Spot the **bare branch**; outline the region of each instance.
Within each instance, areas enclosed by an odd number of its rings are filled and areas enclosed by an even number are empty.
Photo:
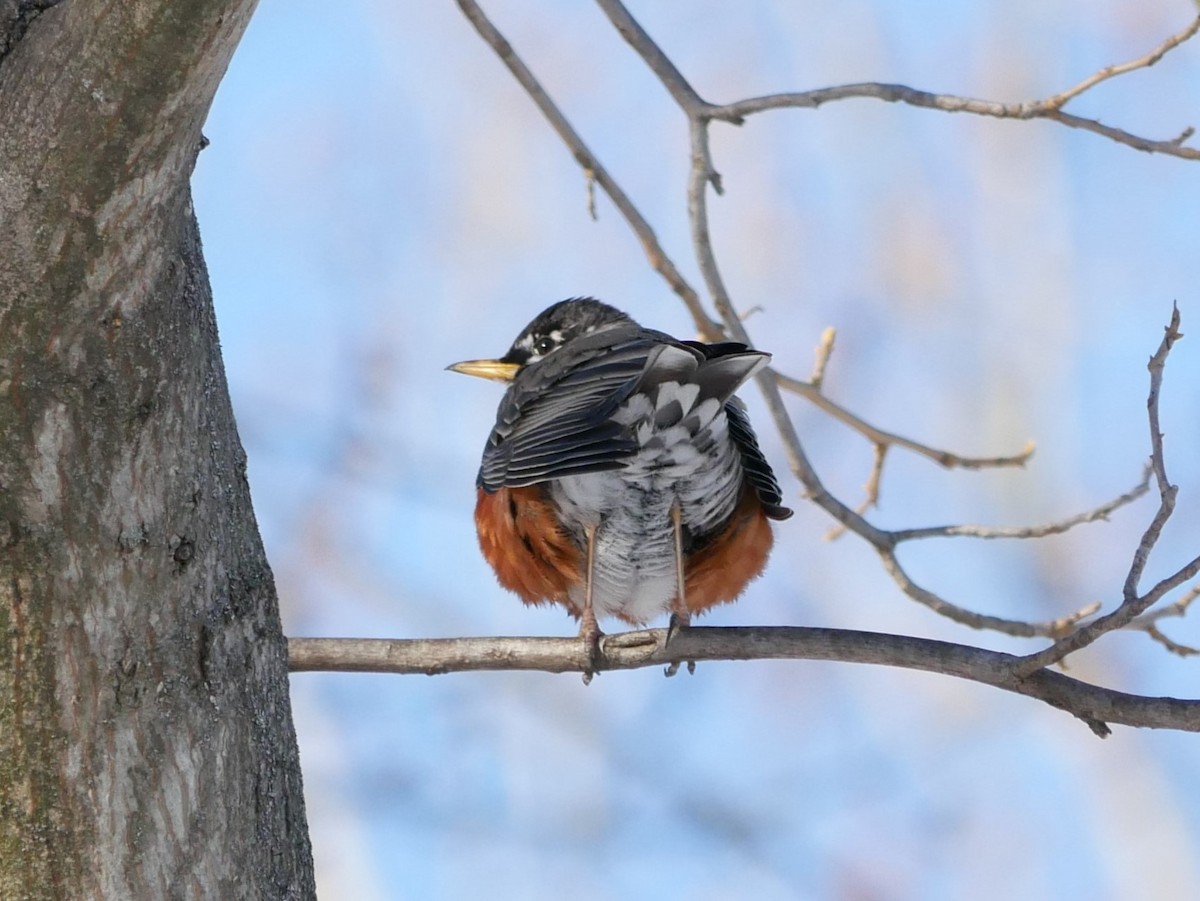
[[[1168,52],[1190,39],[1200,31],[1200,16],[1179,33],[1168,38],[1156,49],[1142,57],[1122,64],[1115,64],[1103,68],[1071,88],[1054,95],[1040,102],[1043,106],[1056,109],[1104,81],[1139,69],[1151,67],[1161,60]]]
[[[1013,677],[1013,665],[1020,659],[999,652],[919,638],[856,631],[793,627],[745,628],[690,627],[674,635],[669,651],[665,646],[667,629],[607,635],[601,644],[605,662],[599,671],[664,666],[680,661],[779,659],[832,660],[907,668],[964,678],[1041,700],[1082,720],[1098,735],[1107,735],[1109,723],[1140,727],[1200,731],[1200,701],[1141,697],[1091,685],[1045,668],[1020,679]],[[326,671],[425,674],[486,670],[531,670],[551,672],[583,672],[593,665],[584,643],[575,638],[497,638],[385,640],[381,639],[291,639],[288,646],[291,671]]]
[[[1039,637],[1058,638],[1065,634],[1080,621],[1098,611],[1099,603],[1093,603],[1058,619],[1039,623],[1005,618],[975,612],[954,604],[913,581],[899,561],[893,548],[876,545],[884,568],[906,595],[939,615],[975,629],[984,629],[1015,637],[1028,638]]]
[[[876,442],[873,446],[873,461],[871,469],[864,487],[864,499],[854,508],[858,514],[863,515],[871,508],[878,504],[882,474],[888,448],[887,444]],[[846,531],[846,527],[840,524],[830,529],[823,538],[828,541],[837,540]]]
[[[616,0],[596,0],[597,4],[624,39],[642,56],[643,60],[667,89],[680,107],[690,116],[705,113],[712,106],[702,99],[674,64],[650,37],[622,4]]]
[[[873,446],[873,461],[872,468],[864,488],[863,512],[872,507],[877,506],[880,492],[880,482],[888,448],[886,444],[879,443]]]
[[[1182,144],[1193,132],[1191,128],[1185,129],[1179,137],[1165,141],[1143,138],[1096,121],[1066,113],[1059,109],[1039,106],[1043,101],[1010,104],[929,92],[897,84],[871,83],[856,83],[801,92],[783,93],[749,99],[713,108],[713,118],[735,118],[774,109],[815,109],[827,103],[854,98],[867,98],[948,112],[961,112],[1001,119],[1025,120],[1039,118],[1090,131],[1142,151],[1169,155],[1191,160],[1200,159],[1200,151]]]
[[[1117,128],[1105,125],[1098,121],[1077,116],[1060,111],[1051,110],[1038,117],[1059,122],[1069,127],[1086,130],[1147,153],[1159,153],[1189,160],[1200,160],[1200,149],[1184,146],[1183,142],[1194,134],[1194,129],[1190,126],[1186,128],[1175,138],[1167,140],[1155,140],[1143,138]]]
[[[1163,633],[1155,625],[1149,625],[1142,628],[1150,637],[1162,645],[1170,652],[1182,657],[1186,657],[1200,654],[1200,649],[1188,645],[1184,645],[1171,639]]]
[[[814,368],[809,380],[810,387],[819,394],[822,390],[825,373],[834,349],[836,337],[836,330],[831,326],[823,330],[818,346],[815,351]]]
[[[1183,617],[1192,603],[1200,596],[1200,586],[1193,586],[1180,598],[1174,602],[1161,608],[1149,611],[1135,618],[1130,624],[1130,628],[1143,628],[1149,625],[1154,624],[1165,618],[1176,617]]]
[[[578,164],[600,185],[637,236],[653,269],[661,275],[686,305],[702,335],[709,340],[720,340],[723,336],[720,327],[709,318],[696,292],[677,269],[658,241],[653,229],[566,119],[528,68],[474,0],[456,0],[460,9],[529,95],[555,131],[571,151]]]
[[[1152,140],[1085,118],[1062,112],[1063,105],[1095,86],[1111,78],[1154,65],[1167,53],[1195,36],[1200,29],[1200,17],[1148,54],[1127,63],[1105,67],[1073,87],[1044,99],[1015,103],[1004,103],[925,91],[898,84],[872,83],[856,83],[801,92],[788,92],[747,99],[724,105],[705,105],[705,115],[709,118],[739,123],[748,115],[774,109],[815,109],[826,103],[855,98],[868,98],[946,112],[961,112],[994,118],[1024,120],[1043,118],[1074,128],[1083,129],[1145,152],[1160,153],[1190,160],[1200,160],[1200,150],[1183,145],[1195,133],[1191,127],[1184,129],[1178,137],[1168,140]]]
[[[780,387],[804,397],[827,414],[858,432],[874,444],[879,445],[902,447],[932,460],[945,468],[975,469],[1023,466],[1036,450],[1031,441],[1017,454],[993,457],[970,457],[934,448],[872,425],[830,399],[821,391],[818,385],[784,375],[775,370],[774,377]]]
[[[598,215],[595,200],[595,193],[596,177],[594,171],[584,168],[586,199],[586,206],[589,217],[592,221],[598,221]]]
[[[1107,632],[1124,627],[1147,610],[1168,592],[1195,577],[1200,571],[1200,555],[1142,595],[1138,595],[1138,587],[1149,557],[1174,509],[1177,487],[1170,483],[1166,473],[1161,431],[1159,425],[1159,394],[1166,360],[1175,342],[1182,337],[1178,307],[1174,306],[1171,318],[1159,347],[1148,363],[1151,382],[1147,403],[1152,451],[1151,466],[1160,492],[1160,506],[1137,546],[1124,586],[1122,603],[1115,611],[1084,626],[1042,651],[1023,658],[1018,672],[1024,674],[1054,663],[1092,643]]]
[[[1139,484],[1127,492],[1092,510],[1061,520],[1037,526],[1019,527],[995,527],[967,524],[917,528],[898,530],[891,533],[897,543],[910,540],[934,537],[970,537],[986,539],[1020,539],[1039,538],[1063,533],[1079,525],[1107,519],[1115,511],[1148,493],[1151,470],[1148,465]]]

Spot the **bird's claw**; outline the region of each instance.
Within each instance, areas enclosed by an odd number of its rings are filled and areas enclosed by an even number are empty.
[[[664,648],[669,648],[673,641],[683,632],[690,627],[690,617],[686,614],[672,613],[668,627]],[[669,678],[675,676],[678,672],[682,661],[677,660],[671,662],[664,671],[664,675]],[[696,666],[695,661],[689,659],[686,664],[689,675],[694,674]]]
[[[596,624],[593,616],[590,623],[586,622],[580,630],[579,637],[584,643],[584,651],[588,662],[582,673],[582,680],[585,685],[589,685],[595,674],[602,670],[605,659],[600,643],[605,636]]]

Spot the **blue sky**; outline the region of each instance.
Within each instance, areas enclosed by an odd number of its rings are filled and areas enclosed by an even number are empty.
[[[303,674],[292,682],[323,899],[514,898],[1185,898],[1200,878],[1200,767],[1192,736],[1119,730],[1103,743],[1068,716],[1019,698],[929,675],[819,663],[704,664],[693,677],[665,680],[655,671],[602,675],[587,689],[573,675],[467,674],[433,678]],[[593,223],[577,166],[453,4],[263,2],[218,94],[195,178],[195,197],[251,483],[289,634],[389,637],[573,633],[561,610],[527,609],[497,586],[476,548],[471,519],[474,473],[500,391],[442,370],[453,360],[501,353],[533,314],[562,297],[593,293],[660,329],[690,336],[690,322],[605,198]],[[875,520],[890,527],[958,521],[1015,524],[1052,520],[1095,505],[1133,485],[1147,454],[1145,365],[1177,300],[1187,334],[1199,321],[1200,164],[1147,155],[1047,122],[999,122],[862,101],[757,116],[740,129],[714,125],[713,150],[728,193],[710,202],[719,257],[737,305],[764,307],[747,325],[783,371],[806,376],[822,328],[840,330],[826,386],[833,397],[878,425],[969,455],[1014,452],[1032,438],[1039,449],[1026,471],[951,473],[895,451]],[[810,3],[631,4],[631,10],[709,100],[875,79],[1001,101],[1048,96],[1105,65],[1142,55],[1195,14],[1188,2]],[[485,7],[646,216],[685,275],[699,285],[687,238],[685,121],[593,5],[509,0]],[[713,624],[807,624],[901,632],[1018,651],[1032,645],[955,626],[905,599],[858,540],[823,541],[829,522],[800,498],[756,396],[745,395],[798,514],[779,528],[773,564],[740,602],[707,618]],[[911,547],[903,560],[930,586],[970,609],[1033,620],[1059,616],[1096,598],[1111,605],[1153,504],[1145,500],[1103,523],[1042,544],[950,541]],[[1180,508],[1147,574],[1156,579],[1195,554],[1200,522],[1200,347],[1187,338],[1172,355],[1162,399],[1170,476],[1180,485]],[[1200,123],[1200,43],[1079,99],[1071,110],[1159,139]],[[1126,690],[1196,696],[1198,662],[1171,657],[1141,635],[1116,635],[1071,663],[1072,674]],[[823,479],[853,502],[870,467],[870,447],[795,398],[790,408]],[[1166,626],[1180,641],[1200,642],[1186,619]]]

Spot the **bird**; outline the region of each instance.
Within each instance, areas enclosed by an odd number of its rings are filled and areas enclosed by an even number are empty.
[[[532,319],[501,358],[468,360],[447,366],[450,371],[507,383],[476,479],[475,522],[480,548],[500,584],[529,604],[558,603],[580,622],[579,633],[594,664],[600,662],[600,618],[613,617],[638,627],[669,613],[669,637],[690,624],[692,615],[737,598],[764,569],[774,540],[771,522],[792,516],[735,390],[768,364],[771,355],[739,343],[684,340],[641,326],[624,312],[591,297],[575,297],[554,304]]]

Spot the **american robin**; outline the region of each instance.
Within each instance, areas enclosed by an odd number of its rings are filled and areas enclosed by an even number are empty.
[[[733,342],[711,344],[682,340],[643,327],[617,309],[588,297],[558,302],[536,317],[500,359],[463,361],[449,370],[508,383],[478,471],[475,518],[481,550],[502,584],[528,604],[559,603],[580,621],[580,632],[596,660],[601,636],[596,617],[612,616],[639,626],[669,611],[673,632],[709,606],[734,600],[763,569],[774,539],[769,521],[791,516],[735,390],[769,362],[770,355]]]

